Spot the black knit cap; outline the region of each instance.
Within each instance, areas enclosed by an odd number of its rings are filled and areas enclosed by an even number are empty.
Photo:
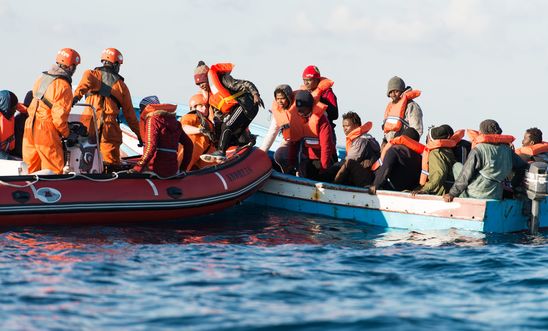
[[[420,136],[419,134],[414,128],[408,127],[403,130],[401,135],[404,136],[406,136],[418,142],[420,140]]]
[[[447,125],[444,125],[430,129],[430,137],[433,139],[447,139],[451,137],[453,133],[452,134],[452,129]]]
[[[480,124],[480,132],[483,134],[501,134],[502,130],[499,125],[496,121],[491,119],[483,120]]]
[[[295,95],[295,100],[297,109],[298,108],[311,108],[313,105],[314,101],[313,97],[309,91],[305,90],[298,90]]]

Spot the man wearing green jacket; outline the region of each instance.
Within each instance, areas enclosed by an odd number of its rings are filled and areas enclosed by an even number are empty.
[[[448,193],[443,196],[445,202],[452,202],[455,197],[490,199],[502,199],[503,195],[503,188],[502,183],[514,170],[515,173],[512,179],[513,188],[519,186],[524,176],[524,172],[527,165],[521,158],[514,153],[510,146],[509,142],[483,142],[476,145],[472,150],[460,173],[455,172],[456,181]],[[486,120],[480,123],[480,133],[491,137],[502,136],[502,130],[496,121],[492,120]]]

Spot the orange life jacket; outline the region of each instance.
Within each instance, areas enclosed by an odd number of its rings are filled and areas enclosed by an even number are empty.
[[[319,120],[324,114],[327,108],[327,105],[316,101],[313,107],[311,116],[307,120],[301,117],[298,113],[294,101],[289,109],[285,110],[280,107],[274,102],[272,106],[272,114],[277,124],[282,130],[282,134],[285,140],[291,142],[296,142],[306,137],[317,137],[317,125]]]
[[[469,129],[467,131],[468,136],[472,139],[472,149],[478,144],[484,143],[497,144],[511,144],[516,138],[510,135],[494,134],[482,134],[478,131]]]
[[[147,136],[146,133],[146,120],[149,115],[153,112],[159,110],[165,111],[171,113],[176,111],[177,107],[177,105],[169,104],[148,104],[143,110],[140,115],[140,119],[139,123],[140,127],[140,134],[143,139]]]
[[[387,106],[385,111],[383,124],[385,133],[392,132],[390,131],[398,132],[402,129],[403,123],[408,127],[408,123],[404,120],[406,108],[409,101],[414,99],[421,95],[421,91],[417,90],[407,90],[402,93],[400,100],[396,103],[389,102]]]
[[[4,115],[0,114],[0,151],[7,152],[12,151],[15,147],[15,138],[14,129],[15,125],[14,116],[9,119],[7,119]]]
[[[334,81],[324,77],[321,77],[319,82],[318,85],[315,90],[310,92],[311,93],[313,97],[315,102],[318,102],[324,92],[330,88],[334,85]],[[305,85],[301,85],[300,89],[303,90],[307,90],[306,86]]]
[[[271,107],[272,116],[278,127],[280,127],[284,140],[289,141],[291,140],[291,129],[299,123],[295,123],[298,115],[296,108],[295,102],[292,103],[287,110],[283,108],[274,100]]]
[[[220,77],[221,74],[227,74],[231,72],[234,67],[234,65],[230,63],[220,63],[218,64],[212,65],[208,72],[208,79],[211,92],[209,96],[209,104],[223,113],[229,113],[232,109],[232,108],[238,104],[236,98],[246,93],[242,91],[233,94],[225,88],[221,82]]]
[[[535,156],[540,154],[547,153],[548,153],[548,142],[542,142],[540,143],[528,146],[524,146],[518,149],[515,150],[516,154],[521,155]]]
[[[424,186],[428,180],[429,172],[429,164],[428,160],[430,151],[440,148],[453,148],[461,141],[464,136],[465,132],[464,130],[457,130],[451,138],[447,139],[430,139],[425,148],[422,154],[422,168],[420,178],[420,185]]]
[[[416,141],[406,136],[398,136],[385,145],[385,148],[382,150],[380,158],[372,165],[372,170],[374,171],[378,169],[382,164],[387,151],[394,145],[403,145],[407,147],[417,153],[422,154],[425,148],[425,146],[419,142]]]
[[[353,141],[362,135],[367,133],[371,130],[372,126],[372,122],[368,121],[366,123],[350,132],[346,137],[346,153],[348,154],[351,145]]]

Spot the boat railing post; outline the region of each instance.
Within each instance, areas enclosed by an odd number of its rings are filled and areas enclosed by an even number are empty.
[[[546,198],[548,191],[547,182],[548,164],[543,162],[535,162],[530,165],[526,174],[525,181],[527,191],[527,195],[530,200],[532,200],[531,216],[529,224],[529,228],[530,234],[534,235],[538,233],[539,229],[540,213],[540,202]]]

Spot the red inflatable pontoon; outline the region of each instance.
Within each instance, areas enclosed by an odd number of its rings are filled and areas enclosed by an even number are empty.
[[[161,179],[145,174],[116,173],[104,175],[96,174],[33,176],[34,175],[0,177],[0,225],[6,226],[60,224],[68,225],[77,224],[124,224],[181,219],[215,212],[234,205],[254,193],[269,178],[271,171],[271,162],[267,155],[259,149],[247,147],[240,151],[223,164],[182,175],[171,179]]]

